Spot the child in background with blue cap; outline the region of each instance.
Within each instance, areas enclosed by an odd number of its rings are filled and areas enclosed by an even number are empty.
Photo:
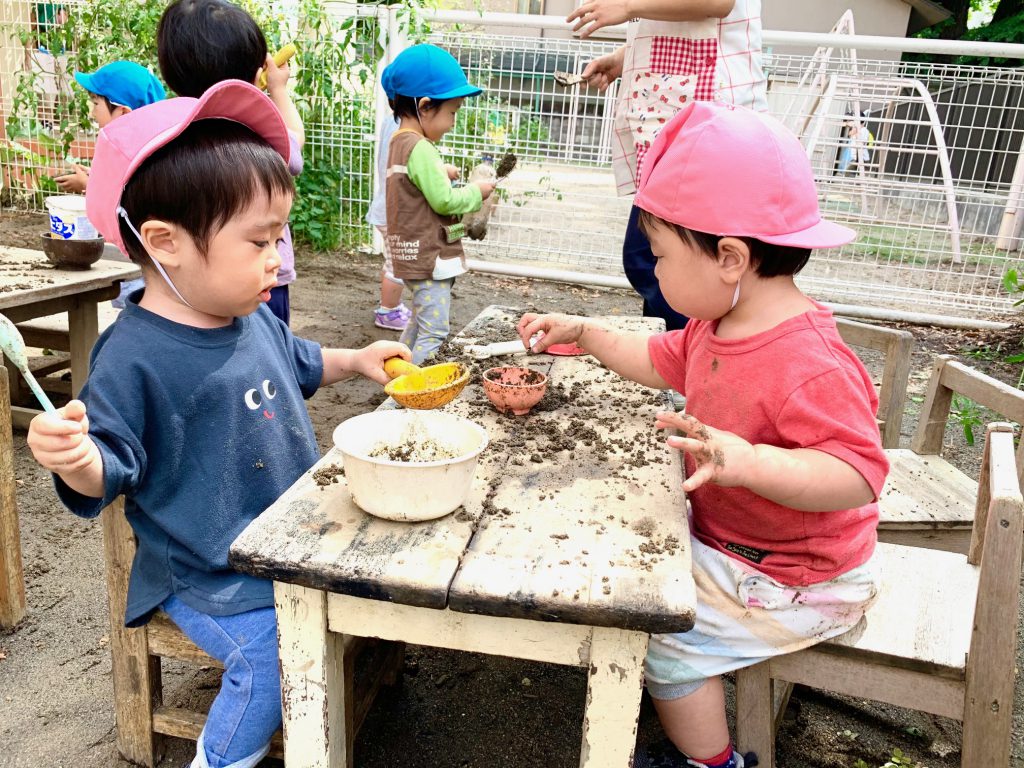
[[[166,95],[162,84],[148,69],[134,62],[126,61],[114,61],[103,66],[92,73],[74,72],[74,80],[87,91],[91,104],[90,116],[101,130],[113,120],[143,106],[163,100]],[[85,193],[88,183],[89,169],[79,164],[74,164],[74,172],[53,178],[55,182],[62,191],[72,193]],[[128,295],[144,287],[144,278],[122,282],[119,295],[111,303],[115,308],[123,309]]]
[[[458,176],[457,168],[445,165],[435,145],[454,125],[456,115],[466,97],[479,95],[483,90],[470,84],[455,58],[441,48],[423,43],[404,50],[383,72],[382,85],[400,125],[391,140],[388,157],[386,193],[387,243],[392,257],[394,275],[408,285],[413,295],[413,314],[400,340],[412,350],[415,365],[432,356],[448,336],[452,289],[456,277],[467,272],[462,244],[461,215],[478,210],[495,187],[492,182],[478,182],[455,190],[450,183]]]
[[[87,91],[91,104],[90,116],[101,130],[114,119],[142,106],[165,99],[165,91],[158,79],[147,69],[136,63],[128,61],[113,61],[91,73],[74,72],[74,80]],[[87,186],[89,169],[76,163],[74,172],[53,178],[62,191],[72,193],[83,193]]]

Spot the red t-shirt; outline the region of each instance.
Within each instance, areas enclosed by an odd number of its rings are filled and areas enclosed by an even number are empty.
[[[690,320],[685,329],[656,335],[649,340],[649,352],[655,369],[670,386],[686,396],[686,412],[710,426],[739,435],[751,443],[820,450],[845,461],[861,473],[878,499],[888,472],[888,462],[882,448],[875,416],[879,402],[867,370],[841,339],[830,311],[820,306],[760,334],[741,339],[722,339],[713,335],[718,322]],[[754,562],[757,568],[783,584],[799,586],[827,581],[868,561],[875,546],[878,511],[877,502],[846,511],[804,512],[779,505],[743,488],[726,488],[708,482],[690,494],[693,516],[693,534],[702,542],[732,556]],[[692,458],[686,457],[688,475],[695,469]]]

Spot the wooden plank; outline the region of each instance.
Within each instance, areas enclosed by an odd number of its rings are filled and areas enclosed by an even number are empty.
[[[594,628],[590,655],[590,670],[582,735],[580,768],[627,768],[631,767],[636,738],[641,695],[643,687],[643,665],[649,639],[646,633],[603,628]]]
[[[358,635],[451,649],[577,666],[586,665],[590,654],[592,629],[584,626],[468,614],[447,610],[428,609],[331,593],[327,600],[328,626],[332,632]]]
[[[764,768],[774,768],[775,738],[776,733],[773,720],[773,688],[769,665],[766,661],[752,666],[735,671],[736,698],[736,747],[742,754],[752,750],[757,754],[760,766]],[[778,680],[775,685],[785,686],[784,681]]]
[[[978,586],[978,569],[968,564],[965,557],[945,552],[879,543],[870,564],[878,575],[879,595],[862,623],[852,631],[821,644],[822,652],[851,659],[860,659],[926,673],[959,681],[963,680]]]
[[[462,512],[433,522],[411,523],[389,521],[369,516],[354,504],[342,477],[327,486],[318,485],[313,476],[323,468],[342,467],[342,455],[333,449],[233,541],[228,559],[236,569],[269,579],[299,583],[312,588],[435,608],[445,608],[449,585],[472,533],[474,510],[478,516],[484,500],[485,488],[476,482]]]
[[[14,452],[12,434],[11,413],[9,408],[10,394],[6,369],[0,367],[0,628],[9,629],[18,624],[25,615],[26,604],[14,470]]]
[[[166,657],[199,665],[223,669],[223,663],[203,651],[186,636],[181,631],[165,613],[158,612],[151,619],[146,628],[148,635],[149,653],[155,656]]]
[[[882,665],[874,662],[838,657],[828,652],[827,646],[819,645],[803,651],[773,658],[767,662],[771,677],[776,681],[783,680],[850,696],[889,703],[898,706],[956,719],[963,717],[963,683],[926,673]],[[888,630],[893,634],[891,625]]]
[[[101,289],[113,290],[115,295],[119,291],[118,283],[123,280],[130,280],[141,276],[141,270],[133,264],[121,261],[101,259],[86,270],[56,270],[41,251],[0,246],[0,259],[5,267],[0,273],[0,309],[18,323],[24,317],[15,318],[7,310],[28,305],[39,305],[47,300],[74,296]],[[51,314],[61,310],[55,309],[48,312],[37,312],[33,317]]]
[[[158,733],[169,736],[197,741],[207,719],[206,715],[194,711],[176,707],[160,706],[155,709],[152,716],[153,730]],[[282,734],[279,730],[272,736],[270,749],[268,756],[282,760],[284,755]]]
[[[944,366],[954,358],[945,354],[935,359],[924,397],[917,427],[911,441],[911,449],[916,453],[922,455],[938,455],[941,451],[944,434],[952,401],[953,392],[942,384],[942,374]]]
[[[512,464],[484,468],[490,502],[450,590],[449,605],[453,610],[501,616],[534,617],[598,626],[611,626],[655,632],[686,632],[692,625],[695,606],[680,453],[663,446],[664,436],[654,429],[654,412],[667,406],[660,394],[622,379],[588,357],[560,358],[550,367],[551,380],[574,394],[554,412],[529,414],[529,425],[502,417],[472,394],[479,384],[470,383],[468,396],[451,408],[487,427],[493,441],[489,453],[512,457]],[[567,430],[572,439],[561,440]]]
[[[1024,505],[1017,478],[1012,432],[992,430],[988,434],[988,460],[983,468],[985,491],[981,498],[989,501],[977,603],[972,623],[973,629],[967,668],[962,757],[964,765],[992,768],[1006,765],[1009,756],[1013,713],[1014,677],[1011,673],[1016,663],[1016,621],[1007,616],[1007,608],[1018,605],[1022,548],[1024,541]],[[984,516],[979,509],[979,526]]]
[[[292,584],[277,582],[274,587],[278,626],[285,742],[285,762],[289,768],[351,768],[353,752],[348,748],[351,738],[353,696],[345,696],[346,665],[343,636],[327,630],[326,593]],[[342,702],[329,701],[330,696],[342,696]]]
[[[114,705],[118,750],[127,761],[151,767],[156,764],[157,745],[153,737],[151,713],[153,706],[161,703],[159,659],[150,657],[145,628],[129,629],[124,626],[129,575],[135,550],[134,535],[124,515],[124,500],[120,497],[101,512],[109,613]]]
[[[977,497],[977,483],[947,461],[936,455],[921,455],[908,449],[892,449],[885,451],[890,463],[890,471],[879,501],[880,515],[879,528],[895,529],[970,530],[973,524],[975,502]]]
[[[98,312],[96,303],[82,298],[74,308],[68,311],[70,356],[71,360],[72,388],[72,395],[77,396],[86,382],[89,370],[89,359],[92,348],[98,337]]]

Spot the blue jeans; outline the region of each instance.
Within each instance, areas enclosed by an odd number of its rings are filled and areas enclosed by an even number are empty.
[[[623,243],[623,265],[626,276],[630,283],[643,300],[643,308],[642,312],[645,317],[659,317],[665,320],[667,330],[676,330],[684,328],[689,318],[673,310],[663,296],[655,274],[656,261],[647,238],[639,228],[639,220],[640,209],[634,205],[631,211]]]
[[[191,768],[253,768],[267,752],[271,737],[282,724],[276,619],[275,608],[264,608],[229,616],[211,616],[191,608],[175,596],[170,596],[161,607],[188,637],[205,652],[221,661],[225,668],[220,690],[212,705],[199,742],[199,752]]]

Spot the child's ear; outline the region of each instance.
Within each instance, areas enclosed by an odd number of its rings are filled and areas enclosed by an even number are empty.
[[[717,247],[717,260],[726,282],[733,283],[739,280],[750,267],[751,255],[749,245],[743,239],[736,237],[725,237],[720,240]]]
[[[141,241],[150,257],[157,261],[166,269],[181,266],[184,231],[175,224],[159,220],[148,220],[142,224],[140,229]]]
[[[132,110],[130,107],[118,105],[112,110],[111,115],[112,119],[129,114]]]
[[[418,102],[418,109],[423,112],[432,108],[432,102],[430,98],[426,97],[421,97]]]

